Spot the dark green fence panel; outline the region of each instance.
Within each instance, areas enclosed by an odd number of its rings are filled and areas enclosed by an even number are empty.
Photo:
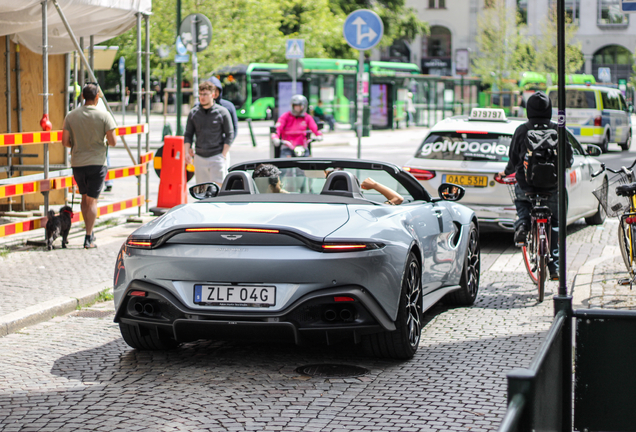
[[[590,310],[576,310],[575,314],[576,318],[576,358],[574,426],[578,431],[636,431],[636,311]]]

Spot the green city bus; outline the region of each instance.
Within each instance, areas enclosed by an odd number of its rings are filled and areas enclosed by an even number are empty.
[[[223,86],[223,98],[232,102],[237,107],[237,114],[240,119],[271,119],[275,106],[272,71],[280,72],[287,70],[287,64],[281,63],[250,63],[248,66],[242,65],[226,67],[213,72],[221,81]],[[343,113],[333,112],[336,119],[348,117],[350,95],[346,95],[343,77],[337,74],[342,71],[357,71],[358,61],[350,59],[336,59],[306,58],[300,60],[304,71],[319,71],[323,73],[333,72],[336,77],[334,84],[334,106],[342,107],[337,110]],[[420,70],[417,65],[410,63],[371,61],[370,66],[372,76],[390,76],[399,73],[419,74]],[[318,102],[311,100],[310,104],[314,105]]]

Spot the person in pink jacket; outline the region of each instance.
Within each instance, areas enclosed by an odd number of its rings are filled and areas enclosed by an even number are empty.
[[[307,136],[309,131],[313,132],[317,140],[322,140],[322,135],[319,131],[315,121],[307,112],[308,103],[306,98],[302,95],[294,95],[291,100],[292,110],[280,116],[276,124],[276,133],[272,133],[271,138],[274,145],[281,146],[280,157],[309,156],[307,145],[308,140]]]

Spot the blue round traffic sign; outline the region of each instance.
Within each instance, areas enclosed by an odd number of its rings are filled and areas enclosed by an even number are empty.
[[[125,70],[125,59],[122,55],[122,57],[120,57],[118,65],[119,74],[122,75],[124,74]]]
[[[365,9],[360,9],[349,14],[346,19],[343,28],[343,35],[348,44],[353,48],[359,50],[365,50],[370,49],[379,43],[383,35],[383,24],[381,18],[373,11]]]

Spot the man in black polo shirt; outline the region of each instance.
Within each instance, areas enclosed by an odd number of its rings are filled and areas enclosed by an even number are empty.
[[[234,133],[231,116],[228,110],[215,102],[213,98],[213,94],[216,88],[210,82],[206,81],[199,85],[199,104],[192,109],[188,116],[184,136],[186,159],[186,163],[191,163],[194,157],[196,183],[214,182],[221,185],[227,173],[228,168],[226,159],[232,142]],[[196,136],[196,142],[193,150],[192,146],[194,136]]]

